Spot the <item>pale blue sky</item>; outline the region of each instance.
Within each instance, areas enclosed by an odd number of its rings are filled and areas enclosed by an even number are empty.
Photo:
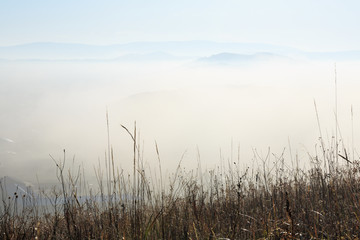
[[[54,1],[44,0],[0,0],[0,46],[11,45],[34,42],[68,42],[104,45],[137,41],[199,40],[208,40],[224,42],[260,42],[291,46],[306,50],[334,50],[360,49],[360,1],[308,0],[295,1],[285,0],[254,0],[250,1],[230,0],[183,0],[179,1],[161,0],[103,0],[71,0]]]

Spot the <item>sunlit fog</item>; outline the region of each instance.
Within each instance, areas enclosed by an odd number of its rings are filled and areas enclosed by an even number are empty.
[[[50,155],[57,160],[63,159],[64,148],[68,166],[83,166],[90,180],[94,178],[94,170],[99,164],[104,164],[108,150],[106,113],[108,112],[110,142],[116,166],[129,172],[132,166],[132,139],[122,126],[133,132],[135,121],[144,165],[155,169],[159,164],[155,146],[157,142],[162,168],[171,173],[182,158],[182,166],[188,169],[195,168],[200,160],[203,168],[211,168],[234,162],[244,167],[256,167],[254,153],[266,155],[268,148],[276,155],[286,154],[289,165],[294,164],[293,160],[297,155],[300,165],[306,167],[309,163],[309,154],[313,154],[318,143],[319,131],[315,106],[315,101],[324,139],[330,143],[335,133],[336,90],[338,103],[337,112],[339,127],[346,147],[358,143],[359,99],[357,91],[359,73],[358,62],[338,62],[335,68],[334,61],[270,61],[245,64],[210,64],[192,60],[176,61],[105,62],[63,61],[4,61],[0,63],[1,86],[0,151],[1,161],[0,170],[3,175],[11,175],[27,181],[54,182],[56,169]]]

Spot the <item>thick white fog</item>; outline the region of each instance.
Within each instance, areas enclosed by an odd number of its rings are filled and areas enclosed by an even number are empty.
[[[298,154],[301,166],[309,164],[308,153],[314,154],[319,135],[314,104],[316,102],[324,138],[330,141],[335,131],[335,75],[333,62],[288,62],[284,61],[256,63],[244,65],[215,65],[185,61],[134,62],[78,61],[0,61],[0,175],[12,176],[27,181],[56,182],[55,166],[48,154],[59,160],[63,157],[62,149],[66,149],[69,168],[75,155],[75,164],[83,164],[89,179],[94,177],[94,167],[103,162],[107,148],[106,109],[109,113],[110,135],[116,165],[126,170],[132,168],[132,141],[121,124],[132,130],[136,120],[145,163],[154,168],[158,163],[155,148],[155,140],[159,148],[163,171],[173,172],[185,151],[182,165],[188,169],[196,168],[199,150],[202,167],[212,168],[222,162],[237,161],[240,155],[240,166],[254,166],[253,149],[265,155],[269,146],[272,153],[280,155],[285,147],[285,156],[290,165],[289,143],[293,154]],[[359,62],[337,62],[338,121],[345,146],[352,148],[354,134],[355,148],[359,143],[360,98],[358,93],[360,72]],[[353,107],[353,133],[351,107]]]

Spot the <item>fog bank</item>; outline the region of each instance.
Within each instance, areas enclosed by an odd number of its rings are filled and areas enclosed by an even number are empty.
[[[316,101],[323,134],[330,140],[335,130],[334,112],[335,108],[335,83],[334,64],[330,62],[293,62],[275,61],[241,65],[217,65],[184,60],[180,61],[134,62],[118,62],[4,61],[0,62],[0,175],[14,176],[23,180],[35,181],[37,175],[40,182],[55,182],[55,166],[49,154],[60,160],[63,156],[62,150],[66,149],[69,167],[74,156],[77,164],[83,163],[90,180],[94,175],[93,167],[104,160],[107,144],[106,109],[109,113],[111,146],[113,146],[116,165],[126,170],[131,169],[132,154],[131,139],[120,124],[132,129],[136,120],[144,153],[144,160],[151,168],[158,164],[155,148],[155,140],[159,146],[162,168],[169,172],[174,170],[184,153],[183,166],[189,169],[197,166],[198,154],[204,169],[229,161],[238,161],[243,166],[254,165],[253,157],[254,149],[265,154],[269,146],[275,154],[280,154],[286,147],[285,154],[290,162],[289,142],[293,153],[297,153],[302,165],[308,164],[308,153],[312,154],[319,135],[314,105]],[[354,145],[358,144],[359,97],[357,91],[360,73],[359,62],[337,62],[338,119],[345,145],[351,147],[353,143],[351,105],[353,109]]]

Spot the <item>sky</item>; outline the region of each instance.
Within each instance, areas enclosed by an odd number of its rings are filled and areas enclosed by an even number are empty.
[[[322,51],[355,50],[360,49],[360,33],[358,25],[360,21],[360,2],[355,0],[342,1],[328,0],[305,0],[299,1],[277,0],[270,1],[266,0],[243,1],[239,0],[185,0],[179,1],[149,0],[134,0],[130,1],[116,0],[97,1],[93,0],[57,1],[35,0],[31,1],[19,0],[15,1],[0,0],[0,46],[5,46],[35,42],[57,42],[78,43],[102,45],[139,41],[206,40],[224,42],[251,42],[268,43],[293,47],[309,51]]]

